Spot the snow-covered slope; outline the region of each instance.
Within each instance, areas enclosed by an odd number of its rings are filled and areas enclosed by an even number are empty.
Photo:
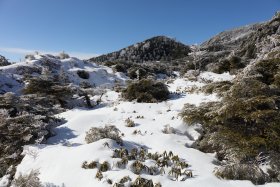
[[[154,182],[159,182],[165,187],[175,186],[178,187],[192,186],[219,187],[229,186],[234,187],[240,186],[245,187],[255,186],[249,181],[231,181],[221,180],[214,176],[213,171],[215,167],[215,154],[206,154],[190,147],[199,136],[199,126],[187,127],[182,121],[178,115],[185,103],[198,104],[202,102],[214,101],[218,99],[215,95],[205,95],[201,93],[189,93],[184,91],[196,86],[200,87],[205,83],[188,81],[184,79],[177,79],[173,82],[168,84],[170,91],[184,93],[180,95],[174,94],[168,101],[160,103],[138,103],[121,101],[119,94],[113,91],[108,91],[103,98],[104,106],[92,110],[80,109],[74,109],[66,112],[59,115],[67,120],[67,123],[56,128],[57,135],[49,139],[47,144],[26,146],[22,163],[18,166],[16,176],[22,173],[28,173],[32,170],[40,170],[39,178],[44,184],[71,187],[88,187],[93,186],[100,187],[111,186],[106,182],[107,178],[117,182],[123,177],[128,175],[134,180],[137,176],[130,169],[130,161],[127,167],[121,169],[115,166],[118,159],[112,157],[113,153],[113,149],[119,147],[115,142],[109,139],[103,139],[93,143],[86,144],[85,139],[85,133],[92,127],[102,127],[109,124],[114,125],[123,133],[124,146],[129,149],[135,147],[146,147],[149,152],[156,152],[171,151],[187,162],[194,176],[183,181],[175,181],[166,174],[154,176],[143,174],[141,176],[148,179],[153,179]],[[99,182],[95,177],[97,169],[83,169],[81,166],[84,161],[100,161],[98,162],[108,161],[112,167],[109,171],[103,173],[104,178]],[[228,80],[232,78],[229,74],[225,74],[219,75],[211,73],[202,73],[203,79],[215,81]],[[165,135],[162,131],[167,125],[175,129],[175,133]],[[135,127],[126,127],[125,122],[126,118],[130,118],[136,123]],[[263,186],[277,186],[280,185],[271,183]],[[109,148],[104,146],[105,142],[109,143]],[[137,116],[144,116],[144,118],[137,118]],[[132,133],[136,130],[137,134]]]
[[[26,61],[17,63],[11,65],[0,67],[0,93],[10,91],[19,93],[24,85],[22,78],[27,75],[30,76],[37,76],[41,74],[45,69],[49,70],[54,76],[62,76],[68,79],[71,83],[75,85],[79,85],[84,82],[88,83],[89,85],[107,88],[111,88],[115,83],[123,84],[126,76],[120,73],[114,73],[111,68],[106,67],[97,65],[93,63],[89,63],[78,59],[73,57],[72,58],[62,59],[49,55],[35,55],[33,60],[26,59]],[[84,79],[78,76],[77,71],[86,71],[89,75],[89,79]]]

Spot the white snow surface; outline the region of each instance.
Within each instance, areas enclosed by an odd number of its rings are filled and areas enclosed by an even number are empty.
[[[224,81],[228,81],[232,80],[235,76],[234,75],[230,75],[230,73],[228,72],[226,72],[222,74],[218,74],[211,72],[202,72],[199,77],[200,78],[206,80],[208,80],[212,82]]]
[[[218,166],[213,164],[215,160],[215,154],[207,154],[189,147],[200,135],[197,129],[200,125],[189,127],[183,123],[181,118],[178,115],[185,103],[189,103],[198,105],[202,102],[214,101],[218,99],[216,95],[205,95],[201,93],[190,94],[186,93],[179,96],[173,95],[168,101],[159,103],[139,103],[122,101],[119,94],[109,89],[103,98],[103,105],[98,108],[90,110],[86,109],[75,109],[59,114],[58,116],[66,119],[67,123],[56,128],[57,135],[49,139],[47,144],[25,146],[24,157],[21,163],[17,168],[16,177],[21,173],[28,173],[32,170],[38,169],[40,173],[39,177],[42,182],[59,186],[74,187],[106,187],[111,185],[107,184],[106,179],[110,178],[116,183],[123,177],[128,175],[134,180],[137,176],[129,170],[130,162],[124,170],[113,166],[109,171],[103,173],[104,178],[100,181],[94,178],[98,169],[83,169],[81,166],[84,161],[100,161],[98,162],[108,161],[112,166],[119,160],[111,157],[113,153],[113,149],[118,147],[115,142],[109,139],[104,139],[88,144],[85,141],[85,133],[92,127],[102,127],[108,124],[115,125],[123,134],[124,146],[128,148],[144,146],[151,153],[167,151],[171,151],[183,159],[190,165],[190,169],[195,176],[184,181],[174,181],[169,178],[167,174],[154,176],[142,174],[144,178],[151,179],[155,182],[159,182],[165,187],[184,187],[188,186],[193,187],[253,187],[254,185],[249,181],[243,181],[221,180],[214,176],[213,169]],[[203,83],[189,81],[184,79],[178,78],[172,83],[168,84],[170,91],[182,91],[191,86],[203,86]],[[229,74],[220,75],[209,73],[203,73],[202,75],[214,81],[229,80]],[[168,124],[176,130],[176,134],[165,134],[161,131]],[[125,127],[125,120],[126,118],[131,118],[137,125],[134,127]],[[279,186],[279,183],[270,183],[262,186],[267,187]],[[141,130],[142,134],[134,135],[131,133],[135,130]],[[103,146],[105,142],[109,142],[111,149]],[[144,119],[135,119],[139,115],[144,117]],[[184,135],[186,131],[188,136]]]

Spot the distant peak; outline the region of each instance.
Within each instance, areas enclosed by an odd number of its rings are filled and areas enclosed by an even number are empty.
[[[139,62],[158,61],[170,61],[176,59],[182,58],[186,56],[191,52],[190,48],[186,45],[176,40],[176,39],[165,36],[159,35],[161,36],[155,36],[146,40],[127,47],[117,51],[94,58],[89,59],[94,62],[117,61]]]

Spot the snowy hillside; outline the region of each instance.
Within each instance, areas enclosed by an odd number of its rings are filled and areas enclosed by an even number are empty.
[[[123,81],[126,77],[120,73],[113,74],[112,69],[104,66],[100,66],[84,61],[74,58],[60,59],[51,55],[36,55],[31,60],[26,58],[26,61],[6,66],[0,67],[0,76],[4,78],[0,78],[0,91],[4,92],[4,93],[9,91],[18,92],[23,86],[22,79],[25,75],[32,76],[37,76],[41,74],[46,69],[50,71],[53,75],[57,75],[63,76],[68,79],[71,83],[78,86],[82,83],[87,83],[92,86],[102,87],[104,88],[108,87],[112,87],[117,82],[123,85]],[[86,71],[89,75],[88,79],[82,78],[78,76],[78,71]]]
[[[204,186],[209,187],[252,187],[258,185],[269,187],[279,186],[280,178],[280,130],[279,126],[280,116],[280,12],[267,22],[251,25],[220,33],[199,46],[195,45],[190,47],[164,36],[155,37],[111,53],[84,61],[62,53],[58,56],[34,54],[25,56],[25,61],[17,63],[10,63],[0,55],[0,187],[87,187],[91,186],[136,187]]]
[[[120,148],[120,146],[110,139],[104,139],[88,144],[85,141],[86,132],[92,127],[103,127],[106,125],[115,125],[123,134],[124,148],[130,149],[145,147],[150,153],[171,151],[189,164],[187,170],[192,172],[193,177],[180,176],[177,182],[174,176],[168,174],[170,168],[165,168],[165,174],[150,175],[144,172],[141,176],[148,179],[152,179],[155,182],[160,182],[164,187],[173,186],[203,186],[207,187],[220,186],[242,186],[246,187],[255,186],[249,181],[231,181],[221,180],[214,176],[213,170],[216,166],[216,159],[214,154],[206,154],[190,147],[200,136],[200,126],[186,127],[178,115],[185,103],[189,103],[197,105],[202,102],[214,101],[218,99],[216,95],[206,95],[201,93],[189,92],[190,88],[200,87],[204,85],[202,81],[194,82],[189,81],[186,79],[177,79],[173,82],[168,84],[170,91],[183,94],[174,94],[168,101],[160,103],[142,103],[126,102],[121,100],[118,93],[109,90],[102,99],[106,105],[92,110],[80,109],[74,109],[58,115],[58,116],[66,119],[67,123],[56,128],[57,135],[49,139],[47,144],[25,146],[24,153],[24,158],[21,163],[17,168],[16,178],[22,173],[25,174],[37,169],[40,173],[39,177],[41,181],[50,186],[59,186],[74,187],[81,186],[85,187],[94,186],[112,186],[107,183],[107,179],[111,179],[115,183],[125,176],[130,176],[134,181],[138,176],[131,171],[131,161],[128,162],[127,166],[120,168],[116,166],[118,158],[112,158],[115,149]],[[98,169],[83,169],[82,165],[84,161],[90,162],[95,161],[102,162],[107,161],[110,165],[109,171],[103,173],[103,177],[100,181],[94,177]],[[202,80],[220,81],[233,79],[229,74],[222,74],[206,73],[201,74]],[[125,121],[128,117],[136,123],[135,127],[126,127]],[[146,160],[145,164],[152,166],[156,164],[151,160]],[[279,184],[270,183],[264,186],[278,186]],[[169,129],[164,134],[164,130]],[[126,186],[131,182],[126,182]]]

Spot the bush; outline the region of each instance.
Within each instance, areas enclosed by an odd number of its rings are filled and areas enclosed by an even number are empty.
[[[51,78],[39,77],[35,77],[28,79],[28,83],[24,89],[23,92],[25,94],[36,94],[40,96],[47,97],[51,100],[54,100],[60,104],[63,108],[67,107],[67,104],[69,100],[73,97],[74,92],[70,86],[66,84],[63,84],[60,82]]]
[[[119,64],[117,64],[114,66],[114,70],[117,72],[121,72],[126,73],[127,69],[127,67],[123,64],[117,63]]]
[[[144,102],[151,103],[164,101],[168,99],[169,97],[169,92],[167,87],[164,83],[158,82],[148,79],[143,79],[138,82],[136,82],[129,84],[127,88],[122,92],[122,96],[126,99],[130,101],[135,100],[135,98],[137,102]]]
[[[233,84],[229,81],[223,81],[219,82],[215,82],[207,84],[201,88],[204,93],[209,94],[217,93],[220,97],[221,96],[226,92],[229,90],[232,85]]]
[[[25,54],[25,59],[28,60],[35,60],[35,56],[32,54],[27,54],[26,56]]]
[[[230,63],[228,59],[223,59],[225,60],[222,60],[216,64],[215,68],[213,69],[215,73],[217,73],[221,74],[225,72],[229,72],[230,70]]]
[[[78,76],[83,79],[89,79],[90,76],[89,73],[84,70],[78,70],[77,73]]]
[[[139,68],[133,67],[129,69],[128,70],[128,77],[132,79],[140,78],[139,79],[139,80],[147,77],[147,75],[148,75],[146,70],[142,68]]]
[[[98,169],[102,172],[105,172],[109,170],[110,170],[110,164],[106,161],[104,161],[101,165],[100,163],[100,168]]]
[[[275,152],[271,152],[269,157],[269,163],[271,168],[269,168],[267,172],[271,178],[271,181],[274,182],[280,182],[280,162],[279,157],[280,159],[280,153]]]
[[[125,121],[126,125],[126,127],[135,127],[135,125],[134,121],[129,118],[128,117]]]
[[[214,72],[217,73],[222,74],[220,73],[228,72],[235,73],[236,70],[240,69],[245,67],[246,66],[242,63],[242,59],[240,57],[236,56],[232,56],[232,57],[226,59],[222,59],[221,61],[212,66]]]
[[[215,172],[215,175],[222,178],[232,180],[248,180],[252,181],[255,185],[260,185],[265,183],[270,180],[269,179],[268,175],[263,172],[257,165],[251,164],[231,164],[233,165],[229,165],[218,168]]]
[[[43,186],[38,177],[39,174],[41,174],[37,171],[32,170],[29,175],[24,175],[20,174],[19,177],[18,177],[12,182],[12,186],[15,187],[43,187]]]
[[[104,128],[100,127],[99,128],[95,127],[93,127],[88,131],[86,132],[85,141],[88,143],[90,143],[98,141],[98,140],[108,138],[114,140],[119,144],[122,145],[123,143],[122,138],[121,140],[120,130],[114,126],[110,125],[112,126],[105,126]]]
[[[3,56],[0,55],[0,67],[3,66],[5,66],[10,65],[10,64],[7,59]]]
[[[165,125],[163,130],[161,131],[165,134],[172,134],[176,133],[176,130],[168,124],[166,125]]]
[[[233,57],[230,57],[229,61],[230,65],[230,70],[238,69],[242,68],[246,67],[245,66],[242,62],[240,57],[235,56],[231,56]]]
[[[214,103],[204,103],[197,107],[193,105],[186,105],[181,114],[185,122],[189,125],[198,123],[202,124],[204,131],[202,138],[196,144],[199,149],[206,152],[217,152],[218,160],[225,160],[234,164],[218,170],[218,176],[233,179],[246,179],[250,180],[254,183],[260,184],[269,180],[260,169],[255,167],[250,168],[248,164],[255,162],[257,156],[261,153],[267,154],[271,158],[270,165],[272,169],[270,171],[270,176],[274,181],[278,181],[280,170],[280,164],[273,159],[271,155],[280,155],[280,128],[279,124],[280,118],[280,102],[279,71],[280,60],[276,59],[259,61],[244,69],[233,82],[229,90],[225,92],[222,100]],[[211,92],[214,88],[209,87]],[[241,172],[248,173],[239,175]],[[241,163],[246,165],[237,165]]]
[[[58,55],[60,59],[66,59],[71,57],[66,53],[64,51],[62,52]]]
[[[98,168],[99,164],[98,162],[94,161],[93,161],[89,163],[86,161],[84,163],[83,161],[82,168],[85,169],[93,169]]]

